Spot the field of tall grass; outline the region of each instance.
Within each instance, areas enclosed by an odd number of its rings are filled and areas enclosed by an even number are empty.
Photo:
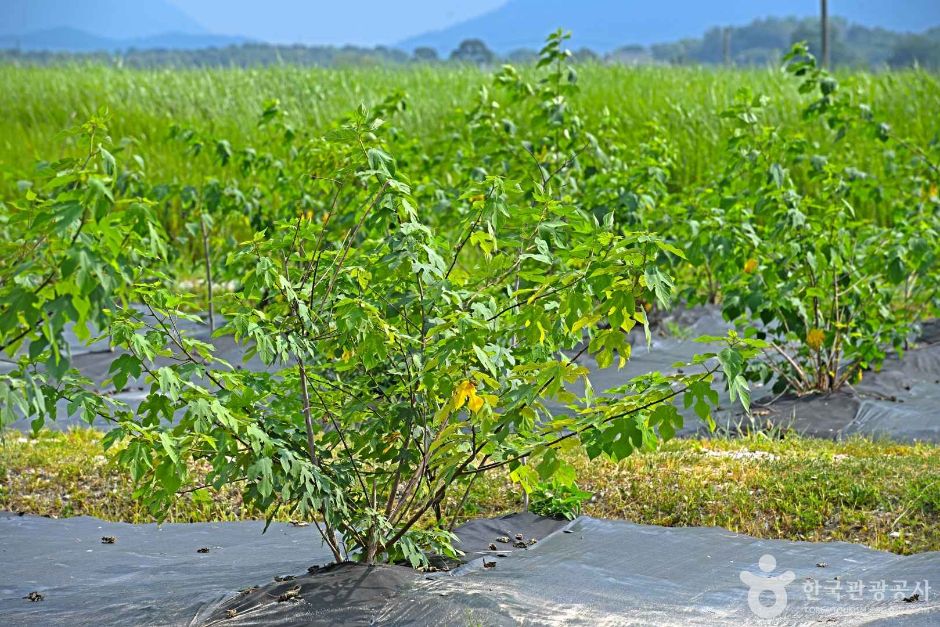
[[[395,118],[403,136],[423,143],[441,138],[443,130],[474,104],[480,87],[489,84],[488,71],[470,67],[440,67],[312,69],[292,67],[210,70],[133,70],[93,65],[56,67],[0,67],[0,89],[4,95],[3,114],[0,118],[0,172],[6,197],[16,179],[28,177],[35,161],[62,153],[69,140],[59,133],[65,128],[83,122],[102,107],[110,109],[113,140],[132,139],[147,164],[148,175],[160,180],[217,174],[218,170],[211,161],[200,162],[194,173],[192,158],[166,137],[174,124],[242,146],[252,144],[258,135],[257,119],[266,101],[278,98],[296,128],[312,132],[326,130],[337,118],[363,104],[370,106],[395,93],[404,94],[408,109]],[[765,121],[816,140],[826,135],[818,124],[806,124],[800,119],[804,100],[793,87],[792,81],[779,69],[745,70],[651,67],[636,68],[587,64],[577,66],[580,90],[571,100],[590,125],[607,116],[623,146],[636,146],[645,136],[645,124],[656,122],[678,153],[672,185],[696,185],[723,165],[720,154],[727,132],[718,115],[742,88],[771,98]],[[940,124],[940,82],[935,74],[913,70],[879,74],[851,73],[839,77],[901,135],[922,146],[937,140]],[[883,147],[875,142],[852,146],[862,168],[879,161]]]

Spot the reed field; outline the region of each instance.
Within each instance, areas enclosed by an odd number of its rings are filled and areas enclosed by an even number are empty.
[[[88,118],[104,105],[112,113],[111,130],[114,140],[134,139],[139,153],[146,158],[149,175],[161,179],[189,179],[195,174],[210,176],[218,171],[211,162],[201,162],[193,173],[191,159],[165,138],[174,123],[241,145],[250,144],[257,135],[257,119],[265,101],[276,97],[290,113],[296,126],[314,133],[325,130],[338,118],[361,104],[371,105],[394,93],[404,94],[408,109],[396,118],[396,124],[409,140],[428,141],[440,137],[447,125],[469,107],[481,86],[488,84],[488,72],[471,66],[359,67],[328,69],[281,67],[258,69],[175,69],[135,70],[96,65],[76,65],[60,67],[0,67],[0,87],[4,94],[3,115],[0,121],[0,168],[8,195],[11,181],[27,176],[35,161],[60,154],[66,144],[59,132]],[[771,98],[767,121],[821,139],[822,133],[801,121],[801,98],[779,68],[730,70],[712,68],[608,66],[587,64],[578,65],[580,92],[572,99],[586,119],[598,119],[607,108],[617,129],[617,140],[628,147],[642,141],[646,122],[656,121],[679,153],[674,185],[695,185],[721,165],[720,153],[726,132],[718,116],[742,87]],[[853,73],[841,76],[886,121],[902,135],[922,145],[935,141],[939,131],[940,83],[934,73],[910,70],[878,73]],[[876,141],[853,146],[865,165],[877,163],[883,149]]]

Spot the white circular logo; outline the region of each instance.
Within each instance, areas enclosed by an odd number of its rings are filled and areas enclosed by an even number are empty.
[[[758,566],[761,571],[767,575],[761,575],[742,570],[739,575],[742,582],[749,587],[748,594],[748,605],[752,612],[761,619],[771,619],[780,616],[787,607],[788,599],[786,588],[795,578],[794,572],[788,570],[777,576],[768,575],[777,567],[776,559],[771,554],[765,554],[759,559]],[[765,592],[770,592],[773,596],[773,603],[765,606],[761,599],[761,595]]]

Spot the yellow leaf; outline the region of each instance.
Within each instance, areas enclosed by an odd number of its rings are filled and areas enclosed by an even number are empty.
[[[462,382],[455,388],[453,400],[453,405],[455,410],[459,410],[467,401],[468,396],[476,396],[475,391],[476,387],[474,383],[468,380]]]
[[[745,263],[743,269],[746,274],[751,274],[755,272],[758,268],[758,261],[753,258],[749,258]]]
[[[472,412],[476,413],[483,407],[484,403],[484,399],[476,394],[475,389],[470,392],[468,399],[468,407]]]

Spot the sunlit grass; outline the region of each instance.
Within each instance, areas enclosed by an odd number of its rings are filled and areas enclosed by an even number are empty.
[[[66,152],[69,141],[59,131],[84,121],[102,106],[111,110],[113,139],[129,139],[146,162],[148,178],[158,181],[199,181],[218,172],[210,158],[195,160],[178,143],[167,140],[169,126],[176,124],[241,147],[250,146],[259,133],[257,121],[266,99],[279,98],[297,129],[322,130],[360,104],[371,105],[394,93],[404,93],[409,107],[394,120],[403,141],[426,142],[440,137],[443,128],[476,104],[479,87],[493,83],[485,71],[467,67],[430,67],[317,69],[311,68],[130,70],[96,65],[36,68],[0,66],[0,87],[4,95],[4,115],[0,117],[0,173],[0,198],[14,193],[16,179],[28,178],[35,160]],[[792,80],[774,68],[747,70],[579,65],[580,92],[573,101],[592,128],[604,120],[613,126],[622,145],[635,145],[647,137],[646,122],[656,121],[678,153],[674,182],[677,187],[694,186],[723,164],[714,158],[726,137],[718,115],[742,88],[771,97],[767,122],[803,131],[811,138],[821,140],[829,134],[821,127],[803,124],[800,113],[805,103]],[[940,84],[932,73],[914,70],[889,73],[844,75],[863,102],[870,102],[876,115],[917,145],[926,146],[940,134]],[[856,153],[858,168],[875,167],[883,158],[884,146],[872,138],[844,145]]]
[[[736,439],[674,440],[655,453],[636,454],[619,463],[600,460],[590,461],[582,454],[568,455],[580,476],[579,486],[595,494],[584,512],[592,516],[667,526],[718,526],[757,537],[817,541],[844,540],[905,554],[940,549],[940,446],[924,444],[901,444],[860,439],[836,442],[789,435],[777,438],[756,435]],[[130,522],[150,522],[155,519],[132,499],[132,482],[102,454],[99,431],[77,430],[68,433],[44,432],[37,438],[8,432],[0,445],[0,509],[52,516],[88,515]],[[168,521],[232,520],[263,517],[261,512],[246,510],[234,487],[217,494],[205,489],[181,496],[167,516]],[[521,493],[505,474],[495,473],[477,484],[464,517],[487,516],[521,509]],[[290,517],[284,512],[276,517],[284,521]]]

